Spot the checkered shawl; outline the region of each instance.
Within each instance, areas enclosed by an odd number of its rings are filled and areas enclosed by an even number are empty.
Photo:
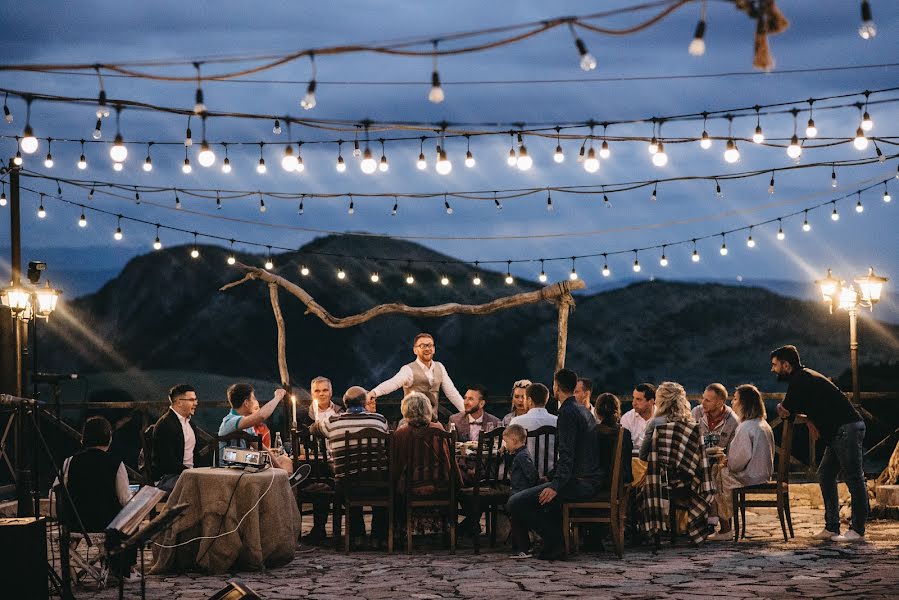
[[[687,532],[694,543],[700,543],[706,535],[707,516],[715,492],[711,469],[703,447],[699,424],[691,422],[670,422],[655,428],[649,458],[644,493],[644,517],[647,530],[655,534],[667,528],[667,513],[670,506],[668,486],[664,484],[666,473],[670,478],[670,486],[689,488]]]

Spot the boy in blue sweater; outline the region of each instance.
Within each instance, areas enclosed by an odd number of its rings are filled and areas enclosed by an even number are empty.
[[[538,474],[532,458],[527,448],[527,430],[520,425],[514,424],[506,427],[503,433],[503,439],[507,454],[507,466],[509,470],[511,487],[510,496],[537,485],[538,481]],[[530,546],[529,531],[526,523],[512,516],[511,521],[511,536],[513,548],[512,558],[526,559],[532,556],[529,550]]]

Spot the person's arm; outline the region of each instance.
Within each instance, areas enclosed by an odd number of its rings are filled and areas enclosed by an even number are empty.
[[[446,369],[441,362],[441,367],[443,368],[442,389],[444,393],[457,410],[463,413],[464,409],[464,402],[463,398],[454,384]]]
[[[553,478],[549,486],[556,492],[562,487],[569,482],[573,474],[574,454],[574,440],[576,424],[575,419],[570,410],[561,410],[558,421],[558,432],[556,440],[558,447],[558,457],[555,463],[555,470]]]
[[[251,415],[245,416],[240,419],[237,429],[246,429],[257,425],[263,422],[271,416],[278,407],[286,394],[284,389],[279,388],[275,392],[274,397],[264,405],[257,411]]]
[[[368,393],[367,398],[376,398],[380,396],[388,394],[402,387],[407,386],[412,382],[413,376],[412,369],[405,364],[393,377],[379,384]]]
[[[123,463],[120,463],[116,475],[116,494],[120,504],[124,507],[131,500],[131,494],[129,488],[129,481],[126,469]]]
[[[527,487],[532,487],[537,484],[538,478],[538,473],[535,465],[532,459],[529,457],[524,458],[519,461],[521,465],[521,471],[526,483]]]

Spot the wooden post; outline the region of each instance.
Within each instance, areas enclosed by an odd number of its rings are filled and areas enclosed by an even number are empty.
[[[558,308],[558,326],[556,371],[564,368],[566,356],[567,343],[568,323],[570,309],[573,304],[573,300],[570,293],[566,292],[557,300]]]
[[[278,285],[275,283],[269,283],[270,300],[277,327],[278,338],[277,339],[277,353],[279,373],[282,387],[288,392],[282,405],[285,425],[284,429],[285,435],[289,431],[291,422],[290,408],[291,382],[287,365],[286,352],[286,333],[284,320],[280,308],[278,294]]]

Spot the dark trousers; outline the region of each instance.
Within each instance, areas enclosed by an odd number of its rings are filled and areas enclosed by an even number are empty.
[[[863,467],[863,442],[867,428],[863,421],[841,425],[828,445],[821,460],[818,470],[819,483],[822,493],[825,509],[825,524],[827,531],[840,533],[839,502],[837,484],[838,476],[841,470],[851,496],[851,529],[864,536],[868,510],[868,498]]]
[[[386,540],[388,528],[388,512],[386,508],[382,507],[372,507],[372,514],[371,537],[376,540]],[[362,507],[353,507],[350,511],[350,534],[352,538],[364,537],[366,534]]]
[[[511,539],[513,552],[527,552],[530,548],[529,526],[519,518],[515,517],[510,517],[511,529]]]
[[[538,498],[541,492],[552,484],[546,483],[518,492],[510,497],[507,506],[511,520],[520,522],[522,527],[536,531],[544,540],[544,551],[555,552],[561,549],[563,542],[561,527],[561,504],[566,501],[574,501],[587,499],[593,497],[598,491],[601,483],[585,480],[573,480],[560,490],[554,500],[546,505],[540,505]]]

